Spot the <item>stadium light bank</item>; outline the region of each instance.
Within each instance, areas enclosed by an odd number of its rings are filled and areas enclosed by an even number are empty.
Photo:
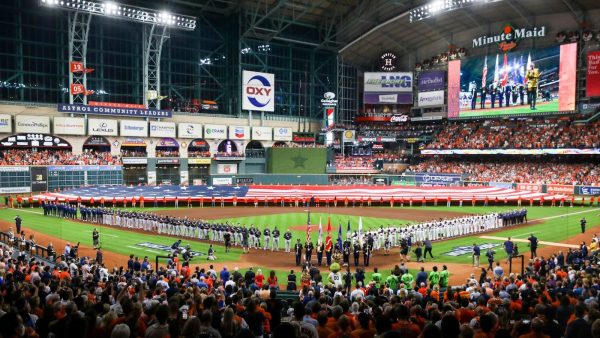
[[[82,0],[39,0],[42,5],[48,7],[62,8],[62,9],[111,17],[148,24],[153,24],[191,31],[195,30],[196,26],[196,17],[177,14],[172,14],[166,11],[156,11],[140,7],[120,4],[109,1],[102,2]]]

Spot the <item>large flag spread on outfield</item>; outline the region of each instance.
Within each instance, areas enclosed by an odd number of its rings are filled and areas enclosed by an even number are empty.
[[[310,224],[310,210],[308,213],[307,225],[306,236],[306,241],[307,243],[310,242],[311,225]]]
[[[359,216],[358,225],[358,236],[361,246],[362,244],[362,231],[363,227],[362,218],[363,217]]]
[[[486,87],[486,79],[488,70],[487,61],[487,55],[485,58],[484,65],[482,73],[482,78],[481,87],[484,88]]]
[[[340,223],[338,229],[337,246],[341,253],[342,249],[342,228]]]

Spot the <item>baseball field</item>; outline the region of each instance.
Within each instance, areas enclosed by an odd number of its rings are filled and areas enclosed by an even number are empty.
[[[338,227],[342,227],[342,238],[346,237],[348,222],[352,233],[358,228],[359,218],[362,219],[363,231],[391,226],[403,226],[407,224],[434,219],[458,217],[465,215],[507,211],[515,207],[503,206],[483,207],[434,206],[420,207],[346,207],[328,208],[322,207],[306,209],[299,207],[240,207],[148,208],[135,210],[181,217],[253,225],[261,229],[268,226],[272,231],[276,225],[282,233],[288,228],[292,231],[294,243],[298,238],[305,241],[309,210],[312,240],[316,243],[320,223],[326,237],[328,218],[332,226],[331,235],[335,244],[338,234]],[[600,225],[600,208],[577,207],[528,207],[528,223],[491,232],[441,241],[432,243],[434,258],[427,259],[425,263],[410,262],[406,264],[412,271],[423,267],[428,270],[435,266],[447,265],[451,275],[451,284],[462,284],[471,273],[479,274],[480,270],[473,267],[470,247],[475,243],[493,247],[496,252],[496,260],[503,261],[506,257],[500,245],[509,235],[519,246],[520,252],[530,257],[526,239],[533,233],[538,237],[540,244],[537,255],[548,256],[561,250],[566,252],[569,248],[575,248],[584,240],[587,244]],[[168,248],[178,238],[141,231],[111,227],[47,216],[38,208],[8,209],[0,209],[0,230],[6,232],[10,226],[14,228],[14,216],[20,215],[26,235],[34,234],[37,244],[45,246],[52,241],[57,252],[61,253],[67,241],[73,243],[81,242],[80,255],[96,257],[92,246],[92,232],[94,227],[98,228],[105,261],[109,268],[125,265],[130,254],[142,257],[147,255],[154,265],[154,257],[168,255]],[[283,253],[284,240],[280,239],[280,252],[256,250],[244,255],[239,247],[234,247],[228,254],[219,243],[183,238],[183,244],[189,244],[194,251],[206,254],[209,244],[214,244],[217,261],[207,261],[205,255],[194,257],[191,265],[207,268],[212,263],[217,270],[226,265],[230,270],[237,267],[243,272],[249,267],[260,268],[266,275],[271,270],[275,270],[283,286],[290,269],[297,270],[293,253]],[[368,276],[375,266],[386,275],[399,261],[399,248],[395,247],[387,257],[382,251],[374,251],[369,268],[364,268]],[[586,234],[581,233],[580,220],[585,217],[587,221]],[[328,273],[327,267],[322,267],[321,272],[326,280]]]

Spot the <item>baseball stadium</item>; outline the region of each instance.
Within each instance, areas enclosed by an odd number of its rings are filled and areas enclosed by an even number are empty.
[[[593,0],[163,0],[7,0],[0,2],[0,190],[0,337],[305,338],[600,338],[600,2]]]

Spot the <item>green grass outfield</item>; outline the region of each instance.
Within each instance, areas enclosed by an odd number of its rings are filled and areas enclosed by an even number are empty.
[[[584,216],[588,221],[588,229],[600,224],[600,209],[587,207],[562,208],[542,207],[528,208],[529,220],[547,218],[534,225],[520,227],[499,232],[496,236],[511,236],[515,238],[527,238],[532,232],[542,241],[559,242],[580,233],[579,220]],[[72,242],[79,242],[90,247],[92,226],[53,217],[43,217],[41,209],[26,209],[0,209],[0,219],[11,222],[18,213],[22,217],[24,227]],[[166,245],[171,245],[175,239],[168,237],[162,237],[157,235],[136,233],[123,230],[104,227],[100,229],[103,250],[125,255],[149,256],[152,260],[155,255],[165,253],[136,246],[137,243],[148,242]],[[282,232],[289,226],[301,226],[306,224],[306,212],[284,214],[229,218],[230,223],[254,224],[261,228],[268,224],[272,230],[276,224]],[[433,244],[433,251],[438,263],[471,263],[471,255],[449,256],[442,254],[460,246],[469,246],[475,243],[499,243],[503,241],[484,240],[475,235]],[[513,207],[439,207],[412,207],[416,210],[429,210],[452,211],[459,213],[486,213],[513,209]],[[350,219],[352,232],[357,228],[358,216],[331,214],[332,226],[336,227],[341,222],[344,238],[346,233],[347,223]],[[407,224],[408,220],[363,217],[363,229],[391,224]],[[235,248],[226,254],[221,246],[215,246],[219,257],[219,262],[234,262],[239,260],[242,250]],[[312,237],[316,241],[320,216],[325,232],[328,213],[311,213]],[[191,249],[205,253],[208,247],[207,243],[191,242]],[[300,238],[304,241],[306,234],[305,230],[293,231],[294,238]],[[280,281],[286,281],[287,271],[277,271]],[[506,258],[502,250],[497,250],[496,259]],[[524,242],[520,247],[522,252],[528,251]],[[268,264],[264,264],[262,272],[269,271]],[[336,239],[337,231],[331,234]],[[294,264],[291,257],[290,265]],[[56,248],[60,252],[63,248]],[[387,275],[388,271],[381,271]],[[590,236],[594,231],[590,230]],[[283,239],[280,243],[283,247]]]

